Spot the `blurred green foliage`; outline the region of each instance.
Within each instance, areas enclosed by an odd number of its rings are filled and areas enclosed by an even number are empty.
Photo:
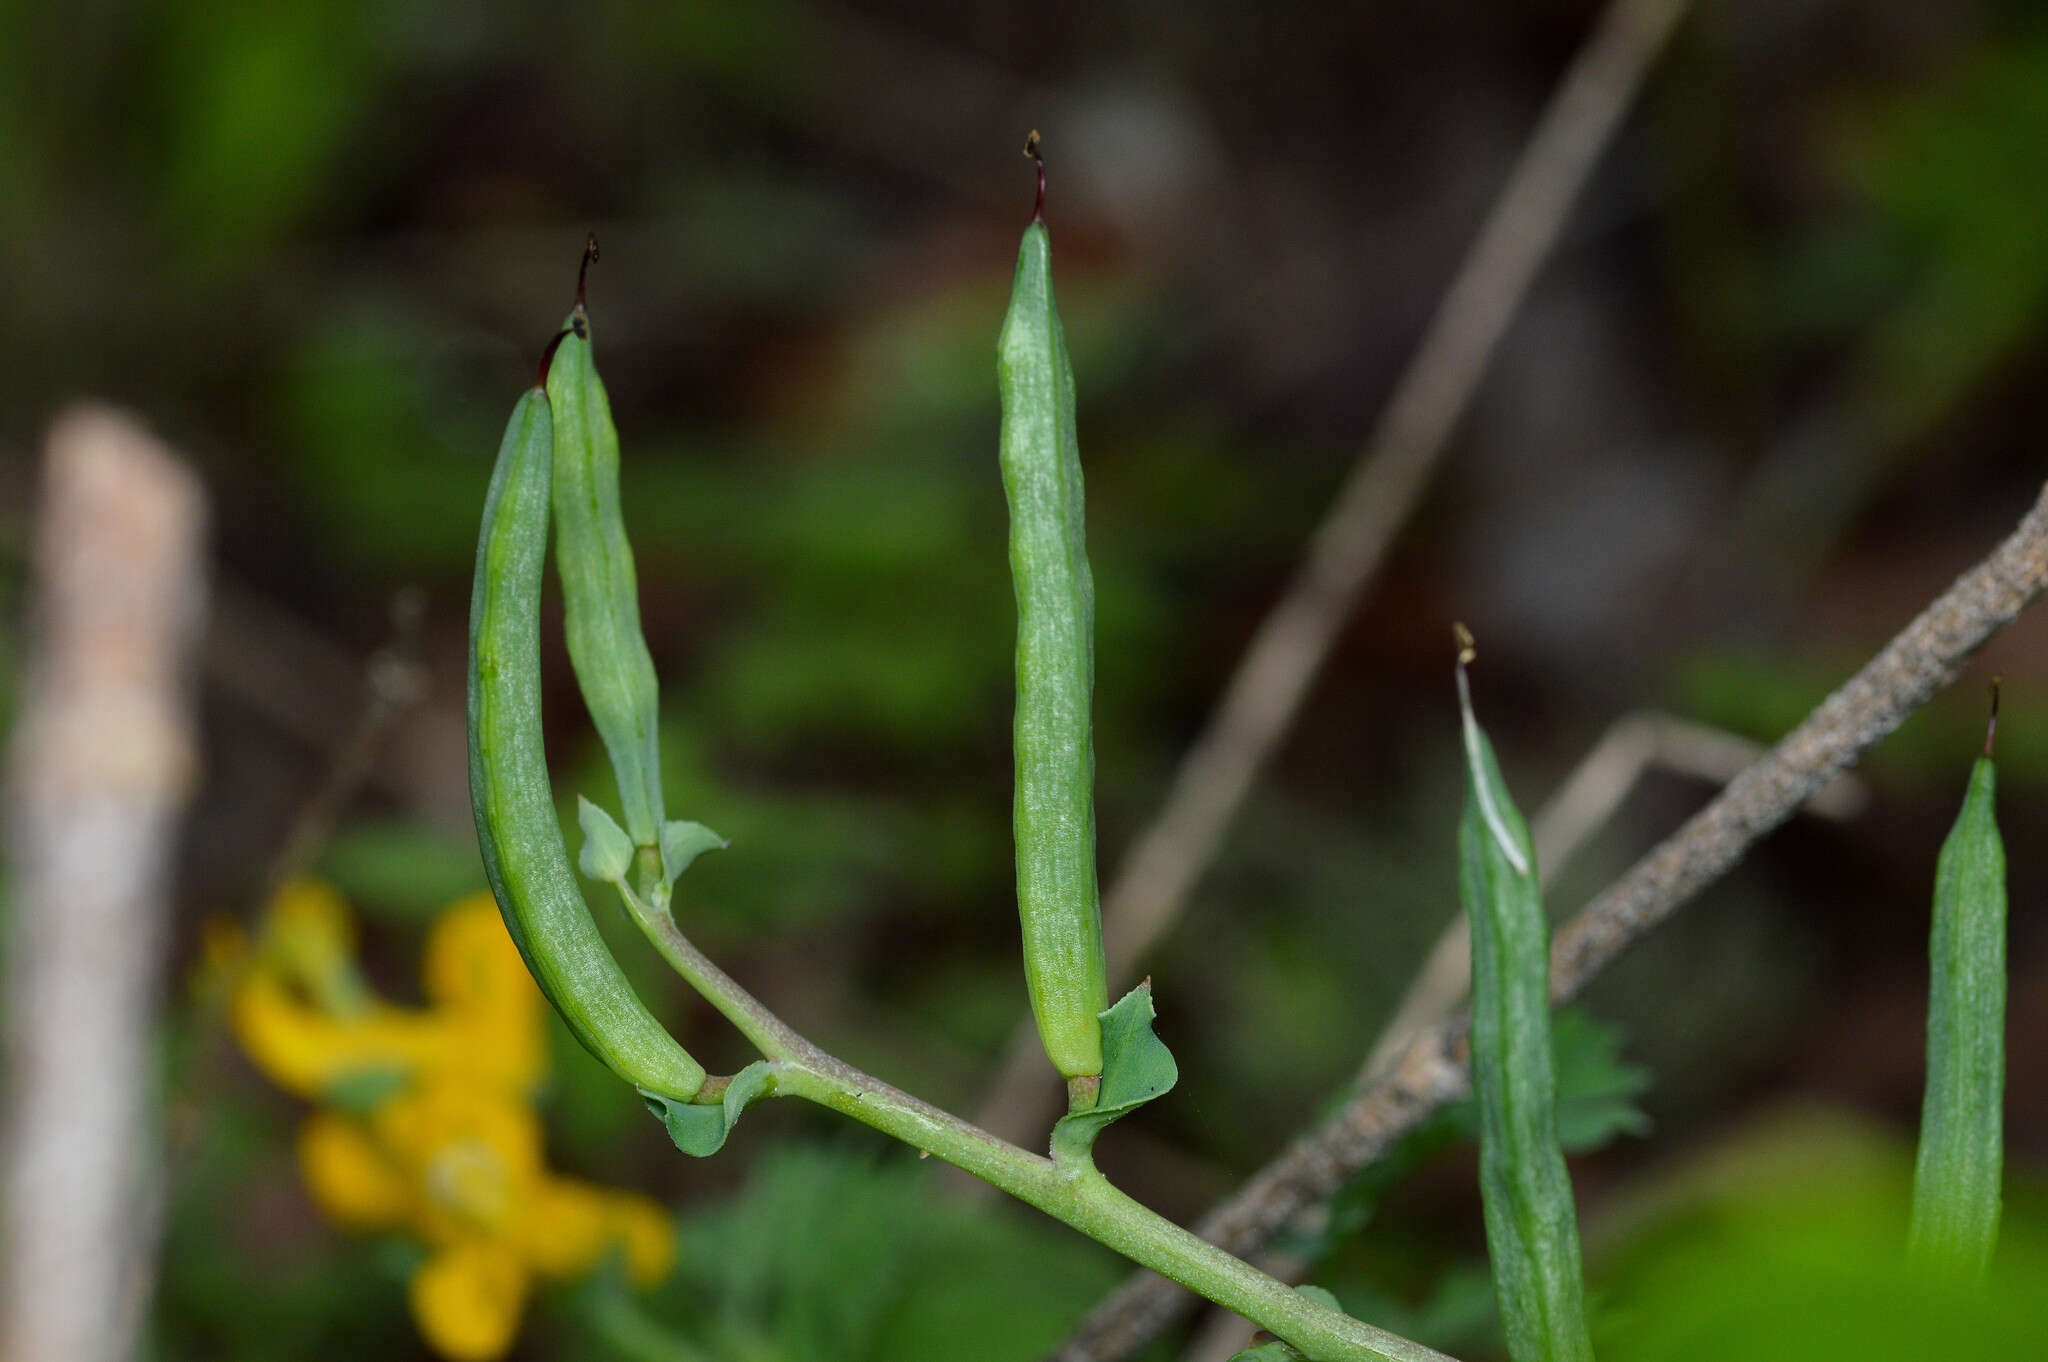
[[[661,1302],[699,1338],[725,1341],[712,1354],[757,1357],[764,1362],[876,1362],[913,1357],[1036,1358],[1051,1348],[1084,1308],[1123,1275],[1119,1259],[1091,1245],[1075,1251],[1060,1228],[1009,1205],[966,1207],[935,1195],[927,1166],[901,1151],[877,1158],[866,1140],[835,1146],[781,1147],[764,1155],[737,1199],[686,1222],[680,1279]]]
[[[1824,1362],[1898,1356],[1999,1360],[2039,1355],[2048,1338],[2039,1303],[2048,1296],[2048,1226],[2038,1188],[2010,1196],[1993,1280],[1983,1292],[1946,1285],[1908,1262],[1904,1250],[1912,1156],[1906,1145],[1837,1116],[1797,1111],[1766,1120],[1723,1141],[1720,1148],[1637,1192],[1624,1235],[1608,1247],[1594,1276],[1604,1298],[1595,1333],[1600,1356],[1622,1362],[1686,1362],[1739,1355],[1765,1362]]]

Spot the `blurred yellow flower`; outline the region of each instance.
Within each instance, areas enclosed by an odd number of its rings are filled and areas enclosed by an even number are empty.
[[[363,1079],[410,1080],[448,1072],[524,1094],[537,1086],[546,1069],[543,1003],[486,892],[461,900],[443,913],[430,934],[422,966],[427,1009],[400,1008],[378,1001],[364,988],[354,967],[355,931],[345,903],[332,887],[301,881],[281,891],[268,911],[252,965],[242,973],[232,999],[232,1024],[248,1055],[280,1086],[314,1100],[330,1098],[340,1084]]]
[[[673,1266],[672,1227],[664,1210],[644,1197],[553,1175],[546,1169],[532,1095],[545,1071],[542,1002],[487,893],[462,900],[444,913],[430,934],[423,962],[424,1009],[398,1008],[376,999],[359,981],[352,919],[339,893],[324,885],[301,882],[281,892],[268,910],[254,949],[224,945],[214,954],[239,957],[231,1003],[232,1026],[249,1056],[280,1086],[327,1104],[304,1123],[297,1142],[301,1171],[312,1197],[329,1218],[348,1229],[409,1234],[430,1251],[409,1287],[414,1317],[431,1346],[449,1359],[490,1359],[509,1349],[535,1277],[566,1279],[586,1274],[615,1251],[639,1286],[661,1281]]]
[[[299,1153],[303,1176],[316,1201],[331,1218],[358,1231],[407,1231],[426,1245],[431,1254],[411,1284],[412,1305],[422,1331],[438,1352],[455,1359],[495,1358],[510,1345],[533,1276],[567,1279],[588,1273],[616,1249],[634,1283],[648,1287],[664,1278],[674,1263],[668,1217],[649,1199],[551,1175],[542,1164],[540,1124],[529,1106],[483,1087],[443,1079],[418,1085],[381,1104],[364,1120],[328,1110],[312,1117],[301,1131]]]

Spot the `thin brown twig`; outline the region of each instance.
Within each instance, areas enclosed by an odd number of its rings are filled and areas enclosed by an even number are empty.
[[[1451,284],[1293,579],[1255,634],[1208,725],[1183,759],[1158,815],[1128,850],[1102,902],[1107,969],[1114,987],[1130,984],[1143,957],[1172,924],[1224,840],[1223,833],[1288,730],[1339,629],[1409,517],[1539,269],[1552,252],[1573,203],[1686,5],[1686,0],[1614,0],[1561,82]],[[979,1123],[1010,1139],[1039,1135],[1059,1108],[1059,1088],[1038,1050],[1035,1030],[1026,1016],[1013,1033],[1001,1071],[976,1116]]]
[[[408,587],[397,593],[391,609],[392,638],[372,655],[365,669],[366,699],[360,716],[331,759],[316,788],[301,807],[266,876],[266,899],[285,883],[305,870],[326,844],[339,817],[367,779],[378,752],[396,724],[425,694],[426,676],[420,652],[426,598],[418,588]]]
[[[1730,867],[1752,846],[1901,723],[2048,586],[2048,487],[2006,540],[1954,583],[1791,733],[1563,927],[1553,944],[1551,993],[1556,1001],[1571,998],[1626,948]],[[1295,1142],[1200,1222],[1197,1233],[1239,1256],[1255,1253],[1304,1207],[1329,1195],[1445,1103],[1463,1096],[1469,1087],[1462,1018],[1419,1033],[1380,1078]],[[1193,1299],[1164,1278],[1139,1273],[1110,1295],[1055,1355],[1059,1362],[1106,1362],[1127,1357],[1190,1308]]]

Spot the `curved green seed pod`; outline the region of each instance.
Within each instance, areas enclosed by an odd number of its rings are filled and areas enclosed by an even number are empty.
[[[1514,1362],[1589,1362],[1592,1354],[1584,1313],[1581,1259],[1572,1189],[1557,1136],[1548,990],[1549,942],[1532,840],[1504,785],[1490,744],[1473,717],[1464,667],[1471,655],[1469,636],[1461,630],[1458,678],[1469,794],[1459,830],[1460,892],[1472,929],[1472,1070],[1481,1119],[1481,1189],[1492,1270],[1510,1355]]]
[[[1018,611],[1014,813],[1018,897],[1028,989],[1045,1050],[1068,1079],[1098,1075],[1103,1064],[1099,1016],[1108,1006],[1096,875],[1091,708],[1093,684],[1093,586],[1085,551],[1082,478],[1076,431],[1073,377],[1052,288],[1049,236],[1041,216],[1024,233],[998,352],[1002,406],[1000,462],[1010,513],[1010,556]]]
[[[641,631],[634,560],[621,515],[618,440],[604,386],[595,369],[588,320],[580,297],[567,322],[547,378],[547,395],[552,406],[555,449],[553,483],[557,568],[562,581],[567,649],[582,693],[615,771],[626,829],[638,847],[658,848],[664,809],[660,775],[658,685],[653,662]],[[585,260],[595,258],[594,238]]]
[[[1988,750],[1973,766],[1961,812],[1938,855],[1930,951],[1931,989],[1927,1028],[1927,1076],[1915,1179],[1910,1241],[1916,1257],[1962,1276],[1977,1276],[1987,1267],[1997,1236],[2001,1196],[2007,903],[2004,850],[1995,817],[1996,770]]]
[[[638,999],[596,928],[577,885],[556,816],[542,738],[539,617],[548,523],[552,429],[548,398],[537,386],[519,400],[507,429],[485,503],[472,602],[468,691],[470,779],[475,820],[486,873],[513,940],[543,992],[582,1044],[618,1076],[648,1091],[685,1101],[702,1085],[706,1072],[660,1025]]]

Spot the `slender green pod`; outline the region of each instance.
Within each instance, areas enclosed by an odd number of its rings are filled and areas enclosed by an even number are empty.
[[[471,613],[468,685],[469,757],[473,809],[485,870],[509,931],[536,982],[582,1044],[620,1077],[649,1092],[685,1101],[704,1083],[705,1071],[659,1024],[637,997],[602,939],[578,888],[557,818],[543,744],[540,672],[540,603],[548,532],[553,426],[547,394],[538,385],[520,398],[507,428],[487,495],[479,544]]]
[[[1459,626],[1458,684],[1469,793],[1459,831],[1460,892],[1472,929],[1472,1069],[1481,1120],[1481,1190],[1493,1276],[1511,1358],[1516,1362],[1590,1362],[1591,1348],[1584,1313],[1581,1259],[1572,1189],[1557,1135],[1549,999],[1549,931],[1542,904],[1533,841],[1504,784],[1491,745],[1473,717],[1466,668],[1472,657],[1471,637]]]
[[[579,273],[577,303],[567,320],[545,384],[553,414],[554,456],[553,489],[557,568],[562,583],[567,644],[575,676],[616,774],[626,829],[638,848],[659,848],[664,809],[660,775],[658,685],[654,666],[641,630],[634,559],[621,514],[619,444],[604,386],[596,371],[584,294],[584,273]],[[582,271],[597,257],[597,245],[594,236],[587,241]]]
[[[1910,1237],[1911,1250],[1921,1261],[1967,1278],[1984,1272],[1996,1242],[2001,1201],[2007,900],[2004,851],[1995,816],[1996,771],[1988,732],[1985,751],[1972,768],[1962,809],[1937,858],[1930,947],[1931,990],[1927,1025],[1927,1075],[1915,1178]],[[1995,732],[1997,693],[1994,689],[1992,726]]]
[[[1049,236],[1042,216],[1044,171],[1039,161],[1039,210],[1024,233],[998,349],[1001,394],[1000,465],[1010,513],[1010,556],[1017,607],[1014,818],[1018,898],[1028,990],[1046,1052],[1061,1074],[1071,1080],[1100,1075],[1103,1064],[1099,1015],[1109,1007],[1096,873],[1091,718],[1093,683],[1093,585],[1085,549],[1082,471],[1078,451],[1073,376],[1052,285]],[[1025,149],[1036,160],[1036,132]]]

